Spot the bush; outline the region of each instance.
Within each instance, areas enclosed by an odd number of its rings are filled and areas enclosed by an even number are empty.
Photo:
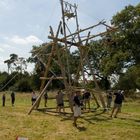
[[[32,89],[30,83],[27,79],[22,79],[17,83],[16,84],[14,87],[16,90],[23,92],[31,91]]]

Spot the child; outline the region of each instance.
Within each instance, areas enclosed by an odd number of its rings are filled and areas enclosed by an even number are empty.
[[[34,104],[37,98],[37,97],[34,91],[32,91],[32,98],[31,96],[32,106]]]

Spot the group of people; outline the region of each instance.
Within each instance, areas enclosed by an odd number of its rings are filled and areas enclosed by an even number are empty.
[[[15,100],[15,94],[12,90],[10,97],[11,95],[11,102],[12,106],[14,106]],[[3,93],[2,98],[2,105],[4,108],[6,101],[6,95],[7,94]]]
[[[113,95],[115,96],[114,103],[114,105],[112,109],[110,117],[114,117],[117,118],[118,113],[121,111],[122,103],[124,100],[124,91],[120,90],[117,91],[113,93],[111,92],[108,93],[107,98],[107,107],[110,108],[111,108],[111,103],[113,99]],[[77,126],[77,120],[78,118],[81,114],[81,108],[82,104],[80,98],[81,94],[80,91],[76,91],[76,93],[73,100],[74,102],[73,106],[74,120],[73,125],[76,126]],[[89,95],[86,97],[90,97],[90,96],[89,92],[87,95]],[[90,105],[89,99],[88,102]]]
[[[77,120],[78,118],[81,114],[81,109],[86,109],[88,104],[88,109],[90,109],[90,101],[91,95],[89,91],[83,91],[81,95],[81,91],[75,91],[77,92],[73,92],[69,97],[69,101],[71,110],[73,113],[74,120],[73,125],[76,126],[77,126]],[[64,101],[64,95],[62,91],[60,89],[57,93],[56,98],[57,105],[56,110],[59,113],[61,113],[61,109],[63,109],[63,113],[65,114]]]
[[[89,91],[83,91],[82,94],[79,95],[80,105],[82,110],[85,109],[86,110],[87,109],[87,105],[89,110],[90,110],[90,101],[91,95]],[[58,111],[60,114],[61,110],[62,109],[63,109],[63,113],[65,113],[64,104],[64,95],[62,91],[60,90],[57,92],[56,99],[57,104],[56,111]],[[69,98],[69,102],[72,113],[73,111],[74,113],[73,109],[74,103],[75,105],[74,98],[76,95],[77,94],[73,92]]]
[[[71,110],[73,113],[74,120],[73,123],[74,126],[77,126],[77,120],[78,118],[81,114],[81,110],[84,109],[86,110],[88,105],[88,109],[90,110],[90,103],[91,95],[89,91],[85,91],[85,90],[82,92],[79,90],[72,93],[69,99],[70,106]],[[112,109],[110,117],[114,117],[116,118],[118,113],[121,111],[122,103],[124,99],[124,91],[118,90],[119,91],[112,93],[114,92],[109,91],[107,94],[107,107],[108,109],[111,108],[112,101],[113,99],[113,95],[115,96],[114,103],[114,105]],[[56,98],[56,111],[59,113],[61,113],[61,109],[62,109],[64,114],[65,114],[64,101],[64,95],[62,91],[60,89],[57,93]],[[34,104],[37,98],[35,91],[32,91],[31,102],[32,100],[32,105]],[[46,90],[44,93],[44,106],[47,107],[48,94]],[[12,106],[14,106],[15,100],[15,94],[12,90],[11,95],[11,102]],[[6,97],[5,93],[3,93],[2,98],[2,106],[5,106]]]

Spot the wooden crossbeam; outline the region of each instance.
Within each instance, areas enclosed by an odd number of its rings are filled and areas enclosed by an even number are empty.
[[[78,31],[67,36],[65,37],[67,38],[79,33],[83,32],[87,30],[89,30],[102,24],[102,22],[100,22],[97,24],[84,29],[82,29]],[[64,39],[66,38],[61,38]]]
[[[60,39],[52,36],[48,36],[49,39],[54,39],[60,42],[65,43],[66,41],[66,43],[74,46],[78,46],[78,44],[76,43],[70,42],[72,41],[67,41],[64,39]]]
[[[40,77],[41,81],[42,79],[47,80],[51,79],[51,77]],[[55,77],[52,79],[59,79],[60,80],[65,78],[66,79],[68,78],[66,77]]]
[[[82,42],[84,42],[93,38],[97,38],[95,37],[106,35],[106,34],[111,32],[117,30],[117,28],[113,28],[107,31],[103,32],[102,32],[98,34],[89,36],[88,37],[84,39],[79,42],[75,43],[68,41],[67,41],[63,38],[59,39],[61,38],[57,38],[52,36],[48,36],[49,39],[54,39],[58,41],[63,43],[68,42],[66,43],[72,45],[70,46],[75,46],[79,47],[79,44]],[[77,33],[76,31],[75,35]]]

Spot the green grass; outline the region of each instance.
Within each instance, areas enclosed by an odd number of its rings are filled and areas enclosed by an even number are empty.
[[[116,118],[111,119],[109,116],[110,112],[104,113],[102,114],[101,108],[94,112],[86,113],[82,115],[78,122],[79,127],[77,128],[73,127],[72,122],[72,118],[69,114],[63,115],[59,115],[55,113],[48,113],[40,111],[33,111],[30,115],[26,115],[31,107],[31,98],[30,94],[16,94],[16,100],[14,108],[11,105],[10,100],[10,96],[7,92],[6,99],[6,106],[4,107],[0,106],[0,140],[14,140],[18,136],[26,137],[30,140],[138,140],[140,137],[140,100],[132,101],[128,101],[123,104],[122,113]],[[55,100],[49,100],[48,107],[55,107]],[[92,107],[95,107],[94,102],[92,102]],[[43,100],[41,103],[41,107],[43,107]],[[2,104],[0,99],[0,105]],[[69,113],[69,109],[65,109],[68,111]]]

